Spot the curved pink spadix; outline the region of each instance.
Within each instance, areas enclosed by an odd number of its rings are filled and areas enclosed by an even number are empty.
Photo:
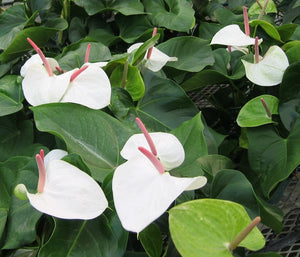
[[[152,163],[158,171],[160,174],[164,174],[165,170],[162,164],[154,154],[149,151],[145,148],[140,146],[139,148],[138,146],[138,150],[146,156]]]
[[[150,59],[152,53],[153,47],[152,45],[151,49],[150,47],[147,54],[147,57],[145,58]],[[157,27],[154,27],[152,35],[152,39],[157,33]]]
[[[267,104],[264,99],[265,98],[260,98],[261,101],[266,111],[267,116],[270,118],[272,117],[270,116],[272,116],[269,108]]]
[[[38,54],[42,60],[49,76],[53,76],[53,73],[50,65],[40,48],[29,38],[27,38],[27,40],[30,44],[35,50]]]
[[[37,189],[38,193],[42,193],[43,192],[46,180],[46,168],[44,162],[44,151],[42,150],[40,150],[40,154],[36,154],[36,160],[38,168],[39,174],[38,185]]]
[[[70,83],[71,82],[85,70],[89,67],[87,65],[82,67],[81,68],[73,73],[70,79]]]
[[[251,36],[250,35],[249,20],[247,12],[247,8],[244,6],[243,5],[243,9],[244,23],[245,33],[247,36]]]
[[[89,60],[90,51],[91,47],[91,44],[88,44],[86,51],[85,56],[84,62],[87,63]]]
[[[137,116],[136,121],[137,123],[144,135],[147,141],[153,155],[156,156],[157,156],[157,151],[153,141],[150,135],[145,126],[139,118]]]
[[[258,42],[258,38],[256,35],[255,40],[255,63],[259,63],[259,47]]]

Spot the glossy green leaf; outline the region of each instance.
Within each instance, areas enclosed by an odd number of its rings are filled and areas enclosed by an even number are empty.
[[[167,63],[167,67],[168,66],[181,70],[192,72],[198,72],[205,68],[206,66],[213,65],[214,61],[212,54],[211,48],[208,41],[195,37],[190,37],[186,36],[184,37],[176,37],[169,40],[157,46],[157,48],[169,56],[177,57],[179,59],[176,61]]]
[[[249,142],[249,160],[251,167],[260,178],[261,187],[265,196],[268,197],[270,193],[279,182],[287,178],[297,166],[300,162],[300,152],[297,150],[300,142],[300,119],[298,118],[295,122],[287,138],[282,138],[271,125],[267,125],[254,128],[247,128],[247,135]]]
[[[269,95],[262,95],[252,99],[245,104],[240,111],[237,118],[237,122],[240,127],[254,127],[266,124],[273,123],[272,118],[268,116],[266,111],[261,101],[261,98],[263,98],[267,105],[271,114],[271,115],[278,114],[278,108],[279,100],[275,96]]]
[[[249,16],[258,15],[260,14],[262,10],[260,6],[259,6],[257,2],[256,2],[249,8],[248,13]],[[275,3],[274,4],[273,0],[269,0],[268,3],[268,4],[265,10],[266,14],[271,13],[277,13],[277,11]],[[267,0],[259,0],[260,5],[263,6],[264,6]]]
[[[51,237],[41,248],[39,254],[40,257],[56,257],[75,256],[82,257],[83,252],[88,256],[106,257],[117,256],[123,256],[124,252],[123,249],[122,254],[118,253],[118,243],[117,236],[112,229],[108,220],[104,214],[95,219],[87,221],[79,220],[70,220],[54,219],[55,223],[55,228]]]
[[[296,120],[296,119],[300,117],[300,99],[294,99],[279,105],[279,112],[280,118],[285,127],[288,131],[290,131]]]
[[[263,253],[258,253],[247,255],[250,257],[281,257],[283,256],[279,254],[274,252],[267,252]]]
[[[241,22],[243,20],[243,16],[241,14],[237,15],[235,14],[230,10],[228,8],[222,7],[223,8],[218,8],[214,11],[214,15],[215,15],[217,20],[223,25],[227,25],[232,24],[237,22]]]
[[[10,114],[17,112],[23,108],[22,102],[24,97],[23,96],[21,85],[21,79],[19,76],[13,75],[8,75],[0,79],[0,116],[2,116]]]
[[[290,64],[298,62],[300,62],[300,44],[299,44],[297,45],[296,45],[290,48],[286,51],[286,54],[289,60],[289,62]]]
[[[149,0],[143,0],[144,8],[145,6],[145,11],[149,14],[149,18],[154,25],[158,27],[164,27],[171,30],[187,32],[194,26],[194,11],[191,4],[185,0],[159,0],[155,1]]]
[[[22,4],[17,4],[12,6],[5,11],[1,13],[0,18],[0,49],[6,49],[10,44],[18,33],[23,29],[25,25],[27,20],[25,12],[24,5]]]
[[[285,24],[281,25],[281,26],[277,28],[278,33],[279,32],[281,39],[285,42],[289,41],[290,40],[291,40],[291,38],[294,34],[296,30],[299,25],[293,24]],[[292,41],[290,41],[290,42],[294,42]]]
[[[159,228],[155,223],[151,223],[151,224],[138,234],[138,236],[140,240],[142,245],[149,257],[159,257],[161,256],[163,243],[160,229]]]
[[[102,1],[96,0],[87,0],[83,1],[79,0],[73,0],[74,3],[84,8],[85,10],[90,16],[100,12],[111,10],[122,13],[122,14],[127,15],[143,14],[144,13],[144,9],[142,3],[138,0],[133,0],[129,1],[125,0],[107,1],[101,0]]]
[[[120,31],[120,35],[121,39],[125,41],[127,43],[131,43],[135,42],[138,38],[147,36],[147,39],[151,38],[153,29],[153,27],[149,20],[148,20],[146,15],[141,15],[123,16],[120,15],[116,16],[116,22],[118,26]],[[159,30],[158,33],[160,33]]]
[[[181,175],[185,175],[180,172],[181,169],[185,169],[185,165],[189,167],[199,157],[204,156],[208,154],[207,146],[205,140],[203,132],[204,128],[201,118],[201,112],[194,117],[192,119],[182,123],[179,127],[171,132],[179,139],[184,148],[185,154],[185,159],[181,166],[176,169]]]
[[[298,79],[299,77],[300,65],[300,61],[289,66],[284,73],[281,85],[279,89],[279,95],[280,103],[283,103],[293,99],[299,99],[300,97],[300,83]]]
[[[13,156],[22,155],[28,156],[32,154],[32,151],[30,149],[31,145],[33,145],[33,125],[31,121],[27,120],[22,121],[18,123],[17,116],[6,116],[4,117],[0,117],[0,161],[4,161]]]
[[[253,20],[249,22],[249,25],[252,27],[259,26],[272,38],[280,42],[282,42],[280,35],[276,28],[273,25],[266,21],[262,20]]]
[[[91,44],[90,55],[89,62],[91,63],[96,62],[105,61],[111,58],[111,56],[110,51],[108,47],[99,42],[86,42],[83,40],[78,42],[77,42],[68,46],[68,47],[64,48],[63,52],[60,57],[58,61],[60,65],[60,67],[64,70],[71,70],[75,68],[80,68],[84,63],[85,55],[88,44]]]
[[[144,80],[146,88],[145,95],[138,103],[136,108],[138,115],[145,124],[147,128],[159,131],[164,131],[174,129],[179,126],[183,122],[192,118],[198,113],[198,110],[194,103],[187,96],[179,85],[168,79],[162,78],[150,71],[147,71],[144,75]]]
[[[93,110],[79,105],[58,103],[59,104],[50,104],[32,107],[37,128],[41,131],[49,132],[58,136],[65,141],[70,153],[76,153],[80,155],[91,171],[93,177],[97,180],[102,181],[108,173],[112,171],[120,162],[119,153],[123,145],[130,135],[131,131],[117,120],[100,110]]]
[[[141,76],[140,72],[138,68],[129,64],[128,65],[127,78],[124,87],[132,97],[133,101],[136,101],[143,97],[145,91],[145,87],[144,82]],[[113,71],[110,77],[110,80],[112,87],[122,87],[123,77],[124,72],[125,64],[119,64]]]
[[[213,37],[222,27],[220,24],[205,22],[201,22],[199,25],[199,38],[206,40],[211,40]]]
[[[201,199],[184,203],[173,207],[169,212],[169,222],[171,235],[177,249],[182,256],[189,257],[195,256],[202,257],[212,256],[217,257],[232,257],[233,255],[229,249],[227,248],[229,244],[251,221],[244,208],[240,205],[236,203],[222,200],[212,199]],[[265,242],[263,236],[256,227],[239,245],[240,246],[245,247],[251,250],[259,250],[264,246]]]
[[[66,29],[68,25],[64,19],[58,18],[54,18],[56,19],[49,20],[41,26],[37,27],[30,27],[23,30],[19,32],[11,43],[3,53],[1,53],[0,58],[2,62],[6,62],[10,61],[29,50],[33,50],[32,49],[31,45],[27,42],[27,38],[30,38],[40,47],[44,46],[53,35],[57,32]]]
[[[245,176],[245,175],[240,172],[236,170],[220,170],[215,176],[212,183],[211,194],[211,198],[215,198],[220,199],[232,201],[241,204],[246,210],[249,216],[253,219],[259,215],[259,206],[253,189],[251,184]]]

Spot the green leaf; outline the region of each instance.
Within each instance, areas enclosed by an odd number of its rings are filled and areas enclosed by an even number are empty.
[[[294,99],[279,105],[279,112],[280,118],[285,127],[288,131],[290,131],[296,119],[300,117],[300,99]]]
[[[25,25],[27,20],[23,4],[15,4],[7,9],[7,10],[1,13],[0,18],[0,49],[6,49],[10,44],[18,33],[23,29]]]
[[[252,27],[260,26],[270,37],[278,41],[283,43],[283,41],[282,41],[279,33],[275,27],[273,25],[266,21],[262,20],[253,20],[249,22],[249,25]]]
[[[300,162],[300,152],[297,150],[300,142],[300,119],[298,118],[295,122],[287,138],[283,138],[278,135],[276,130],[271,125],[267,125],[254,128],[247,128],[247,135],[249,142],[249,150],[248,154],[251,167],[260,178],[261,187],[265,196],[268,197],[270,193],[279,182],[287,178],[297,166]]]
[[[258,15],[261,13],[262,9],[258,4],[256,1],[250,8],[249,7],[248,14],[249,16]],[[274,4],[273,0],[269,0],[268,4],[265,10],[266,13],[277,13],[277,9],[275,3]],[[267,0],[259,0],[259,3],[262,5],[260,6],[264,6]]]
[[[289,40],[291,40],[291,38],[294,34],[296,30],[299,25],[293,24],[284,24],[277,28],[278,31],[282,40],[285,42]]]
[[[201,117],[201,112],[194,117],[192,119],[182,123],[179,127],[172,131],[172,132],[179,140],[182,144],[184,148],[185,154],[185,159],[183,163],[180,167],[176,169],[181,175],[185,175],[180,172],[181,168],[182,170],[187,165],[189,170],[191,165],[198,157],[204,156],[208,154],[207,146],[205,140],[203,132],[204,128]]]
[[[298,63],[291,64],[286,70],[283,76],[282,82],[280,87],[279,90],[279,95],[280,103],[283,103],[293,99],[299,99],[300,97],[300,83],[298,79],[299,78],[300,62],[296,62]]]
[[[5,116],[0,118],[0,161],[4,161],[12,156],[23,155],[27,156],[32,154],[32,151],[29,151],[29,149],[33,143],[33,126],[32,122],[28,120],[22,121],[18,121],[16,116]]]
[[[220,199],[232,201],[243,205],[247,212],[249,216],[253,219],[259,215],[259,206],[253,189],[251,183],[247,179],[244,174],[236,170],[220,170],[215,176],[212,183],[211,194],[211,198],[215,198]]]
[[[136,109],[138,115],[145,124],[147,128],[159,131],[164,131],[174,129],[184,122],[194,117],[199,111],[195,105],[185,93],[180,86],[171,80],[159,77],[157,74],[150,71],[147,71],[144,75],[144,79],[146,90],[143,98],[138,103]]]
[[[89,62],[93,63],[94,62],[105,61],[111,58],[111,56],[110,51],[108,47],[99,42],[91,42],[87,41],[87,43],[84,39],[80,41],[65,47],[58,61],[60,65],[61,68],[65,70],[71,70],[75,68],[80,68],[84,63],[85,55],[88,44],[91,44],[90,55]]]
[[[37,27],[33,27],[27,28],[19,32],[11,43],[7,48],[0,56],[2,62],[7,62],[11,60],[32,49],[31,45],[27,42],[27,38],[30,38],[40,47],[44,46],[53,35],[57,32],[63,30],[67,29],[68,23],[64,19],[58,18],[54,18],[56,19],[49,20],[41,26]]]
[[[122,13],[122,14],[127,15],[131,15],[142,14],[144,13],[144,9],[142,3],[138,0],[130,0],[132,1],[124,0],[107,1],[103,0],[84,0],[86,1],[78,0],[73,0],[74,3],[84,8],[87,13],[91,16],[99,12],[101,12],[111,10]]]
[[[133,100],[134,101],[136,101],[143,97],[145,91],[145,87],[144,82],[141,76],[140,72],[138,68],[129,64],[128,65],[127,77],[126,81],[125,88],[131,96]],[[121,64],[117,65],[115,69],[113,71],[110,77],[110,80],[112,87],[122,87],[123,77],[123,75],[126,63],[125,64]]]
[[[252,99],[245,104],[240,111],[237,118],[237,122],[240,127],[254,127],[266,124],[273,123],[272,118],[268,116],[266,111],[261,101],[262,97],[265,101],[268,107],[271,114],[271,115],[278,114],[278,108],[279,100],[275,96],[269,95],[262,95]]]
[[[286,51],[286,54],[288,58],[290,64],[298,62],[300,62],[300,44],[298,44],[290,48]]]
[[[151,223],[151,224],[138,234],[138,236],[145,250],[149,257],[160,257],[162,252],[162,245],[163,243],[160,229],[159,228],[155,223]]]
[[[116,18],[116,22],[118,26],[120,31],[120,35],[121,39],[125,41],[127,43],[132,43],[134,42],[141,37],[149,39],[152,35],[153,28],[152,24],[148,20],[146,15],[137,15],[127,16],[117,15]],[[157,33],[160,33],[159,29]]]
[[[144,7],[149,16],[150,21],[157,27],[164,27],[168,29],[177,31],[188,32],[194,25],[195,20],[194,19],[194,11],[189,1],[183,0],[159,0],[155,1],[149,0],[143,0]]]
[[[82,20],[78,17],[73,17],[71,21],[69,26],[68,33],[69,40],[73,43],[78,41],[86,36],[86,31],[85,26]]]
[[[257,253],[248,255],[248,257],[281,257],[283,256],[279,254],[274,252],[267,252],[263,253]]]
[[[93,110],[79,105],[66,103],[58,103],[54,104],[48,104],[35,107],[32,107],[34,114],[36,125],[39,130],[51,133],[58,136],[64,140],[70,153],[78,153],[91,171],[93,177],[97,180],[102,181],[105,177],[110,172],[121,163],[119,153],[123,145],[132,133],[130,129],[121,124],[120,122],[104,112],[100,110]]]
[[[10,114],[17,112],[23,108],[22,102],[24,98],[23,96],[21,84],[21,79],[19,76],[13,75],[8,75],[0,79],[0,116],[2,116]]]
[[[227,25],[232,24],[234,23],[243,21],[243,15],[236,15],[231,11],[228,9],[224,7],[220,8],[217,8],[214,12],[214,14],[217,20],[223,25]]]
[[[212,256],[217,257],[232,257],[233,255],[227,247],[230,242],[248,225],[251,221],[244,208],[239,204],[227,201],[214,199],[201,199],[184,203],[173,207],[169,212],[169,220],[171,236],[177,249],[181,254],[182,256],[189,257],[195,256],[202,257]],[[261,249],[265,243],[263,236],[256,227],[250,233],[239,245],[255,251]]]
[[[168,62],[167,65],[168,66],[181,70],[192,72],[198,72],[205,68],[205,67],[209,65],[213,65],[214,61],[212,54],[211,48],[208,41],[195,37],[190,37],[186,36],[184,37],[176,37],[169,40],[157,46],[157,48],[169,56],[176,57],[179,59],[175,62]]]
[[[118,253],[118,243],[117,236],[112,229],[108,220],[104,214],[95,219],[86,221],[80,220],[70,220],[54,219],[55,223],[55,229],[49,240],[41,248],[39,254],[40,257],[64,257],[68,256],[81,257],[84,252],[88,256],[106,257],[117,256],[123,256],[124,250],[122,254]]]

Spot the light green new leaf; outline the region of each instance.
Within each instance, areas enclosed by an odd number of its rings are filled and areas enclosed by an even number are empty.
[[[273,123],[272,118],[268,116],[264,107],[261,101],[261,98],[263,98],[267,105],[270,111],[271,115],[278,114],[278,107],[279,101],[277,97],[270,95],[262,95],[252,99],[245,104],[240,111],[237,118],[237,122],[240,127],[254,127],[266,124]]]
[[[160,27],[164,27],[168,29],[177,31],[188,32],[194,25],[195,20],[194,17],[194,11],[189,1],[183,0],[155,0],[157,1],[149,0],[142,0],[146,11],[149,15],[149,18],[155,26]]]
[[[250,8],[249,7],[248,14],[249,16],[258,15],[261,13],[262,9],[258,4],[256,1]],[[277,9],[275,3],[274,4],[273,0],[269,0],[268,4],[265,10],[266,13],[277,13]],[[267,0],[259,0],[259,3],[262,5],[260,6],[264,6]]]
[[[169,211],[169,221],[171,236],[177,249],[183,257],[206,257],[210,256],[219,257],[231,257],[233,256],[232,252],[228,249],[230,243],[251,221],[244,208],[240,205],[236,203],[222,200],[212,199],[201,199],[184,203],[176,206]],[[254,228],[251,232],[239,245],[254,251],[261,249],[265,243],[263,236],[257,228]]]
[[[283,43],[280,36],[279,32],[277,30],[273,25],[266,21],[262,20],[253,20],[249,22],[249,25],[252,27],[260,26],[270,37],[282,43]]]

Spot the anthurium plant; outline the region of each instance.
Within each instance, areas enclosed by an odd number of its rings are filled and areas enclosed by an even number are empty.
[[[182,257],[278,256],[278,253],[255,253],[265,246],[265,239],[257,227],[260,222],[277,232],[281,232],[283,212],[275,205],[300,161],[300,53],[300,24],[299,1],[251,0],[214,0],[208,1],[186,0],[98,0],[25,0],[21,1],[2,1],[0,18],[0,257],[68,257],[135,257]]]

